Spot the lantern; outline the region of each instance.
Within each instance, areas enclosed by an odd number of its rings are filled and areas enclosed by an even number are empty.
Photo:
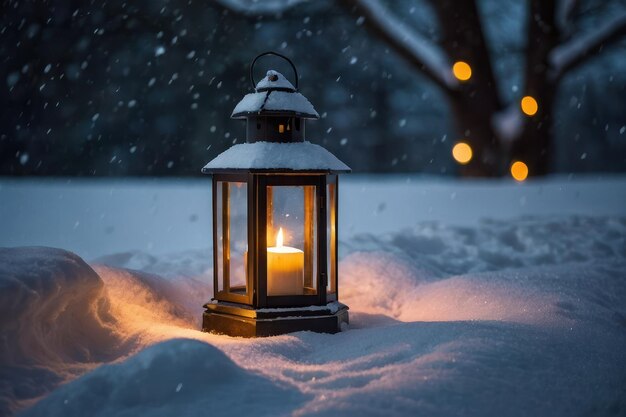
[[[324,148],[305,140],[305,120],[320,118],[311,104],[298,90],[298,77],[295,65],[287,58],[272,51],[256,56],[250,67],[250,76],[255,92],[246,95],[236,106],[231,117],[246,120],[246,142],[229,148],[206,165],[201,172],[212,175],[214,286],[214,296],[203,314],[203,331],[246,337],[273,335],[303,330],[334,333],[348,323],[348,307],[338,301],[338,173],[350,172],[350,168]],[[294,72],[295,87],[279,72],[271,70],[256,84],[253,73],[255,62],[264,55],[275,55],[288,61]]]

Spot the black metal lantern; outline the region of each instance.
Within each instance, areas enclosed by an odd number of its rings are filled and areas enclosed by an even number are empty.
[[[225,151],[206,165],[201,172],[212,175],[214,284],[214,298],[205,307],[202,330],[236,336],[267,336],[303,330],[334,333],[348,322],[348,307],[338,301],[338,173],[350,172],[350,168],[321,146],[305,141],[305,120],[320,118],[308,100],[297,91],[298,79],[296,68],[288,58],[273,52],[267,52],[256,57],[251,65],[250,77],[254,86],[253,68],[258,58],[270,54],[283,58],[291,64],[295,75],[295,88],[282,74],[271,70],[256,86],[255,92],[247,95],[236,105],[231,118],[247,120],[247,141]]]

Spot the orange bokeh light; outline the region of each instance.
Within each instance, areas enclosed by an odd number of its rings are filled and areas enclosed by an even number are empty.
[[[470,79],[472,74],[472,70],[469,64],[463,61],[458,61],[454,63],[452,69],[453,73],[456,78],[461,81],[466,81]]]
[[[473,151],[469,144],[463,142],[459,142],[454,145],[452,150],[452,154],[454,159],[460,164],[464,165],[470,162],[473,156]]]
[[[538,110],[538,104],[536,100],[531,96],[526,96],[524,97],[523,97],[520,103],[522,111],[528,116],[532,116],[536,114]]]
[[[510,171],[511,175],[516,181],[521,182],[527,179],[529,172],[528,166],[523,162],[519,161],[515,161],[510,167]]]

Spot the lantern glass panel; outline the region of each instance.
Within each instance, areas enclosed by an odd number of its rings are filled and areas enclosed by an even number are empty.
[[[317,295],[317,228],[316,186],[308,185],[304,186],[267,186],[267,296],[302,295]]]
[[[248,239],[247,186],[246,182],[231,182],[217,181],[216,198],[216,241],[217,247],[216,260],[218,293],[224,291],[234,294],[247,295],[247,248]]]
[[[327,199],[328,203],[327,222],[327,269],[328,273],[327,294],[336,294],[337,282],[337,235],[336,231],[337,221],[337,200],[336,196],[337,188],[337,176],[330,176],[327,185]]]

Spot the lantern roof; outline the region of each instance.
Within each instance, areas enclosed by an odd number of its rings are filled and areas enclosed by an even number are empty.
[[[247,94],[236,106],[232,113],[231,117],[237,119],[244,119],[250,116],[256,115],[260,116],[265,115],[280,115],[295,116],[310,119],[318,119],[319,115],[307,98],[297,91],[293,86],[283,75],[276,71],[270,70],[263,79],[257,83],[254,93]]]
[[[202,169],[203,173],[213,173],[229,171],[277,171],[300,172],[350,172],[351,170],[348,166],[327,150],[318,145],[305,141],[292,143],[278,142],[259,142],[238,144],[226,150],[211,161]]]

